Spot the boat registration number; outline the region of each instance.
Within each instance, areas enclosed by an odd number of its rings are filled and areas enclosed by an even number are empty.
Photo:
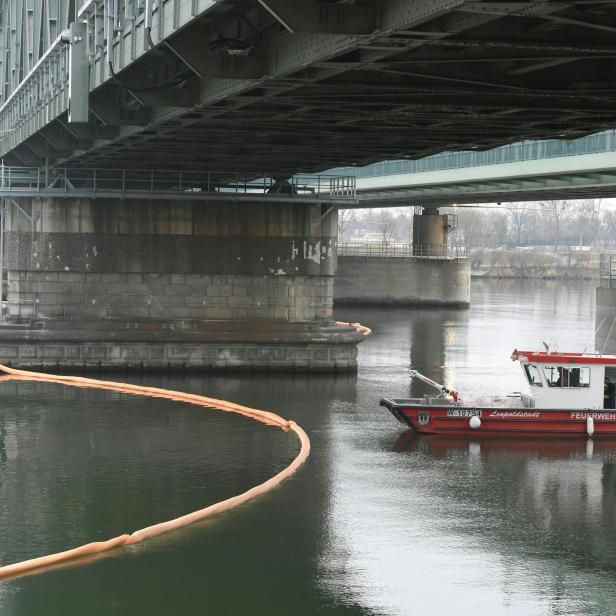
[[[447,409],[447,417],[471,417],[476,416],[481,417],[482,411],[474,409]]]

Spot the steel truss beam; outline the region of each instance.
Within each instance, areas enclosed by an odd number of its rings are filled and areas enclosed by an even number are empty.
[[[107,163],[156,167],[174,159],[179,166],[243,165],[254,169],[256,160],[285,173],[408,155],[426,155],[445,149],[484,148],[516,139],[585,134],[616,124],[616,95],[608,78],[616,69],[616,51],[610,36],[616,27],[616,5],[534,1],[504,2],[458,0],[362,0],[352,3],[314,3],[301,0],[88,0],[79,10],[77,20],[85,22],[83,52],[61,42],[59,32],[75,20],[74,0],[5,0],[0,13],[5,49],[1,66],[6,86],[0,97],[0,154],[34,162],[46,158],[94,166]],[[67,116],[70,87],[78,95],[82,86],[89,97],[89,125],[71,123]],[[78,53],[86,53],[88,82],[69,70]]]

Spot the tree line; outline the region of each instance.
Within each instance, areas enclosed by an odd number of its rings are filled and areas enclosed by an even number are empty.
[[[612,247],[616,245],[616,209],[609,208],[599,199],[571,200],[509,203],[501,205],[448,207],[439,209],[440,213],[453,215],[455,222],[452,241],[472,248],[510,248],[536,246],[546,247],[583,246]],[[407,243],[411,241],[414,207],[341,210],[339,216],[339,237],[341,242],[375,241]]]

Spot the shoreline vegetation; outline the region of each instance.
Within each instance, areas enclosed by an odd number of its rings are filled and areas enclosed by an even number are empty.
[[[520,250],[475,249],[470,252],[471,278],[502,279],[572,280],[599,280],[600,258],[600,253],[592,251],[566,251],[550,252],[534,250]]]

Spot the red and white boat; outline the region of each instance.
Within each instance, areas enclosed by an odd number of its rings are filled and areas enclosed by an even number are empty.
[[[528,393],[516,393],[477,402],[463,402],[457,393],[413,370],[411,374],[432,386],[438,391],[438,395],[407,399],[382,399],[381,403],[402,423],[419,433],[446,435],[476,434],[518,436],[544,434],[575,437],[604,436],[616,437],[616,355],[553,352],[548,349],[542,352],[513,351],[512,359],[520,363],[528,388]]]

